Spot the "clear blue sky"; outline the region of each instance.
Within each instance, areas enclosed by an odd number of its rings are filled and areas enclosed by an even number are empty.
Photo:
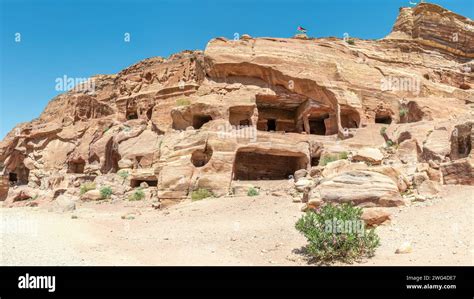
[[[409,6],[409,0],[264,0],[260,1],[242,0],[211,0],[207,1],[191,0],[159,1],[105,0],[100,1],[60,0],[0,0],[1,39],[0,52],[0,139],[19,122],[28,121],[39,116],[49,100],[59,93],[55,88],[55,79],[64,75],[71,77],[88,77],[95,74],[112,74],[145,58],[155,56],[166,56],[187,49],[204,49],[210,39],[220,36],[233,38],[234,33],[247,33],[253,36],[292,37],[298,24],[309,30],[308,34],[317,37],[333,36],[342,37],[344,32],[356,37],[368,39],[379,39],[389,33],[398,13],[399,7]],[[473,18],[473,0],[440,0],[432,1],[462,15]],[[124,35],[128,31],[131,35],[130,43],[124,43]],[[14,42],[16,32],[21,33],[21,43]]]

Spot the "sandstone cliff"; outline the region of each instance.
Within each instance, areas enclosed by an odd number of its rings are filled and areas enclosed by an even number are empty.
[[[357,197],[357,203],[368,201],[381,205],[396,205],[401,202],[399,193],[407,189],[421,173],[436,183],[473,184],[472,126],[474,100],[472,87],[473,21],[431,4],[421,4],[413,8],[402,8],[391,34],[378,41],[356,39],[351,44],[337,38],[252,38],[248,36],[237,41],[218,38],[210,41],[204,51],[187,51],[164,58],[157,57],[144,60],[114,75],[94,76],[94,90],[75,90],[59,95],[50,102],[39,118],[15,127],[0,144],[0,170],[3,175],[0,186],[0,199],[20,200],[19,191],[50,200],[62,194],[79,195],[78,187],[92,180],[99,186],[113,186],[115,196],[127,196],[140,186],[147,187],[147,196],[161,200],[186,198],[193,189],[206,188],[218,196],[229,194],[243,181],[287,179],[301,169],[310,170],[318,177],[322,160],[331,155],[357,156],[370,168],[348,161],[325,177],[328,181],[314,189],[317,197],[332,201],[341,188],[348,191],[362,179],[370,188],[372,179],[383,185],[382,189]],[[380,149],[381,159],[357,153],[368,147]],[[350,199],[348,194],[338,194],[344,201]],[[372,167],[375,162],[384,166]]]

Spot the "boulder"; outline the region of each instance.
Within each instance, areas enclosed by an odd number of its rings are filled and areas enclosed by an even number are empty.
[[[304,178],[302,178],[296,182],[295,185],[296,190],[300,192],[304,192],[307,188],[311,188],[314,184],[314,183],[312,180]]]
[[[88,191],[81,196],[81,200],[88,201],[94,201],[101,200],[102,198],[101,192],[98,190],[92,190]]]
[[[329,178],[333,176],[344,172],[356,170],[364,170],[368,168],[368,166],[364,163],[363,162],[353,163],[347,160],[336,160],[338,161],[331,162],[327,164],[322,173],[322,177]]]
[[[391,218],[391,213],[381,208],[364,208],[362,213],[361,218],[366,224],[368,226],[372,227],[377,226],[384,223],[385,221],[389,221]]]
[[[413,177],[413,185],[415,186],[419,186],[425,181],[429,180],[429,177],[426,172],[418,172],[420,173],[415,173]]]
[[[325,202],[318,198],[314,198],[310,200],[309,200],[307,204],[308,208],[316,210],[317,209],[321,207],[324,203]]]
[[[32,190],[28,188],[21,188],[14,191],[12,196],[13,200],[13,202],[22,201],[34,198],[36,195],[33,190]]]
[[[353,161],[364,162],[371,163],[369,164],[376,165],[380,165],[383,158],[384,157],[382,153],[379,149],[366,147],[357,151],[356,153],[352,158]]]
[[[315,177],[321,176],[322,172],[324,169],[324,167],[322,166],[315,166],[311,167],[311,168],[309,172],[309,175],[314,178]]]
[[[376,172],[366,171],[350,171],[335,176],[320,183],[316,189],[318,189],[322,200],[326,202],[335,202],[339,203],[350,202],[356,205],[365,204],[371,204],[375,206],[398,206],[406,204],[399,192],[398,186],[390,177]]]
[[[440,164],[440,168],[442,175],[443,183],[446,184],[474,185],[474,159],[467,158]]]
[[[418,193],[419,194],[426,197],[431,197],[435,196],[441,191],[441,187],[439,183],[429,180],[425,180],[420,184],[416,186]]]
[[[433,159],[434,160],[443,161],[446,156],[450,154],[451,150],[450,136],[451,134],[445,127],[441,127],[432,131],[425,141],[423,145],[423,151],[422,155],[425,160]]]
[[[72,196],[65,194],[58,196],[55,201],[53,207],[54,210],[60,212],[67,212],[72,211],[76,209],[76,202]]]
[[[294,174],[294,179],[296,183],[299,179],[306,177],[306,176],[308,173],[309,172],[305,169],[299,169],[301,170],[297,170]]]
[[[421,154],[421,150],[416,140],[414,139],[410,139],[404,141],[400,143],[398,148],[397,151],[397,155],[399,158],[403,163],[413,165],[411,166],[416,167],[419,160]]]

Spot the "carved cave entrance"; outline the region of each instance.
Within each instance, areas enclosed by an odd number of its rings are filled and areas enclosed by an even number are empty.
[[[205,166],[208,163],[212,156],[213,152],[212,148],[209,146],[205,146],[207,147],[203,150],[197,150],[192,153],[191,160],[192,164],[196,167],[201,167]]]
[[[454,160],[467,157],[470,155],[472,148],[472,140],[471,135],[472,129],[472,125],[468,125],[464,124],[465,125],[457,125],[454,130],[451,137],[451,151],[450,158]]]
[[[154,178],[147,178],[145,179],[131,179],[130,182],[130,186],[133,188],[141,187],[139,186],[143,183],[145,183],[150,187],[157,187],[158,183],[158,179]]]
[[[305,155],[298,155],[294,153],[270,153],[256,152],[248,149],[246,150],[237,152],[234,164],[234,168],[233,179],[238,180],[279,180],[288,179],[290,175],[293,175],[296,170],[302,169],[306,169],[307,165],[307,159]]]
[[[193,115],[193,128],[196,129],[200,129],[203,125],[212,120],[212,117],[209,115]]]
[[[391,124],[392,120],[392,118],[390,114],[386,113],[378,112],[375,116],[375,123],[386,124]]]
[[[68,163],[68,173],[83,174],[84,172],[86,162],[82,159],[76,159],[78,160],[73,160]]]
[[[10,185],[26,185],[28,184],[29,170],[22,164],[21,164],[13,171],[9,172],[9,176],[8,174]]]
[[[315,118],[308,118],[310,130],[310,134],[319,135],[326,135],[326,128],[325,119],[329,118],[329,115],[326,115],[321,117]]]
[[[294,132],[296,131],[295,118],[295,110],[290,110],[271,108],[259,108],[259,117],[257,125],[257,129],[261,131],[275,131]]]

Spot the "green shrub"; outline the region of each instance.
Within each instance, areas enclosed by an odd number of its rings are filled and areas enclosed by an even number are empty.
[[[355,40],[353,39],[348,39],[346,42],[351,45],[355,45]]]
[[[259,194],[259,190],[253,187],[252,187],[248,189],[247,196],[258,196]]]
[[[87,182],[83,184],[82,184],[80,188],[80,195],[82,195],[91,190],[97,189],[96,188],[96,184],[92,182]]]
[[[338,206],[330,204],[325,205],[316,211],[309,211],[296,222],[296,229],[304,235],[308,239],[308,244],[305,249],[308,254],[314,259],[319,262],[328,263],[336,261],[351,262],[359,259],[364,256],[370,257],[374,255],[375,250],[380,244],[379,238],[373,229],[366,229],[363,220],[361,219],[362,209],[347,203]]]
[[[108,186],[105,186],[100,189],[100,193],[102,197],[102,199],[106,199],[110,198],[110,197],[113,193],[112,188]]]
[[[380,130],[380,135],[384,135],[386,133],[387,127],[382,127]]]
[[[393,146],[394,144],[392,140],[387,140],[386,142],[386,146],[389,147]]]
[[[124,184],[126,180],[129,176],[129,172],[125,170],[120,170],[122,171],[117,172],[117,175],[122,178],[122,185]]]
[[[401,117],[405,117],[408,113],[408,109],[406,108],[401,108],[399,111],[399,116]]]
[[[129,172],[124,170],[122,170],[120,171],[116,174],[124,180],[126,180],[128,177],[129,176]]]
[[[214,196],[212,192],[207,189],[201,188],[199,188],[191,193],[191,199],[194,201],[201,200],[205,198],[212,197]]]
[[[129,201],[138,201],[144,199],[145,195],[144,191],[140,188],[136,188],[138,189],[132,194],[128,197]]]
[[[344,152],[339,153],[339,159],[347,159],[348,157],[348,153],[346,151],[342,151]]]
[[[330,154],[324,155],[323,156],[320,160],[319,165],[322,166],[326,166],[328,163],[343,159],[347,159],[348,157],[348,153],[344,151],[344,152],[334,154]]]
[[[176,102],[176,106],[187,106],[191,104],[189,99],[188,99],[182,98],[184,99],[178,99]]]

